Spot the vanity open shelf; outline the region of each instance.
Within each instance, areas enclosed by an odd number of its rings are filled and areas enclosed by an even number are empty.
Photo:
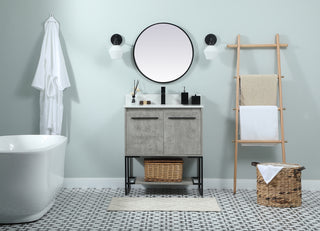
[[[131,189],[131,185],[135,184],[148,185],[165,185],[163,186],[174,185],[180,186],[197,185],[198,187],[199,193],[202,197],[203,195],[203,156],[187,157],[190,158],[195,158],[198,160],[197,169],[197,176],[193,177],[187,177],[183,178],[181,182],[146,182],[143,177],[137,177],[133,176],[132,162],[133,158],[141,158],[137,156],[126,156],[125,159],[125,195],[129,194]]]
[[[193,185],[198,183],[195,182],[194,184],[192,179],[191,177],[185,178],[183,178],[181,182],[148,182],[144,181],[144,178],[142,177],[138,177],[136,178],[136,182],[137,184],[148,185]]]
[[[151,100],[151,105],[139,105],[139,101],[132,105],[130,95],[126,96],[125,115],[125,191],[126,195],[130,192],[131,184],[158,185],[197,185],[199,190],[200,195],[203,195],[203,166],[202,143],[202,105],[184,105],[180,104],[179,95],[167,95],[166,104],[164,105],[159,104],[159,95],[145,95],[141,96],[141,100]],[[135,158],[171,158],[176,157],[192,158],[197,160],[197,176],[189,178],[184,178],[182,182],[145,182],[143,177],[137,177],[133,176],[132,161]]]

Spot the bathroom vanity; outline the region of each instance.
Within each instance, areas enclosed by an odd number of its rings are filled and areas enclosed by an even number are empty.
[[[131,103],[131,95],[126,96],[125,115],[125,191],[126,195],[130,192],[131,184],[159,184],[182,185],[198,185],[199,193],[203,196],[203,167],[202,144],[202,105],[184,105],[180,104],[180,95],[172,94],[166,95],[166,100],[167,104],[163,105],[159,104],[160,95],[155,95],[150,94],[141,96],[143,99],[152,101],[150,105],[139,105],[139,100],[134,104]],[[197,176],[189,178],[183,178],[182,182],[145,182],[143,177],[133,177],[132,158],[167,158],[180,157],[193,158],[198,161],[197,168]]]

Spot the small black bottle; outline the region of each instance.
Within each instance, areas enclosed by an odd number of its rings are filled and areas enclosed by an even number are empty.
[[[166,104],[165,100],[166,101],[165,91],[165,87],[161,87],[161,104]]]
[[[185,86],[184,88],[184,92],[181,92],[181,104],[186,105],[188,105],[189,101],[188,103],[188,97],[189,99],[188,94],[188,92],[185,92]]]

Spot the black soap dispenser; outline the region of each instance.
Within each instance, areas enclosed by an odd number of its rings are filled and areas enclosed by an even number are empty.
[[[188,99],[189,99],[188,94],[189,93],[185,91],[185,88],[184,86],[184,91],[182,92],[181,93],[181,104],[186,105],[188,105],[189,104]]]

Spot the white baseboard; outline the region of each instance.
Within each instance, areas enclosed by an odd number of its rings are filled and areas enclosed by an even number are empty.
[[[213,178],[207,178],[205,179],[204,180],[204,187],[207,188],[226,189],[233,189],[233,179],[229,179]],[[237,182],[237,189],[247,189],[251,190],[252,189],[256,189],[256,180],[250,179],[238,179]]]
[[[124,187],[125,183],[124,178],[65,178],[64,181],[63,187],[70,188],[119,188]]]
[[[124,188],[124,178],[65,178],[63,186],[67,188]],[[233,189],[233,179],[224,179],[208,178],[204,178],[204,188],[227,189]],[[237,179],[237,189],[250,189],[248,190],[256,189],[256,180],[252,179]],[[302,190],[320,191],[320,180],[302,180]],[[141,185],[135,185],[135,187],[144,187]]]

